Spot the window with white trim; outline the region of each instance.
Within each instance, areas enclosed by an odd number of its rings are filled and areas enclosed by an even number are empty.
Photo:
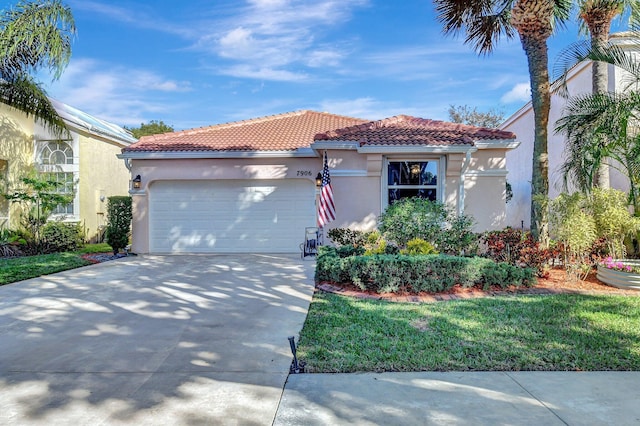
[[[73,194],[74,190],[74,175],[73,167],[74,161],[72,148],[67,143],[58,141],[59,142],[49,142],[40,150],[39,163],[43,171],[46,172],[50,179],[59,183],[56,192],[63,194]],[[74,215],[74,201],[65,205],[59,205],[53,210],[52,214],[57,215]]]
[[[43,165],[55,165],[53,166],[69,165],[73,164],[73,150],[66,142],[50,142],[42,148],[40,159],[40,164]]]
[[[387,161],[387,203],[391,204],[403,198],[416,197],[424,198],[434,201],[439,200],[439,160],[406,160],[404,161],[392,160]]]

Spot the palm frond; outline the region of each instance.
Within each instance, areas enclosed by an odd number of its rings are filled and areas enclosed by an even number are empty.
[[[640,62],[638,62],[637,57],[640,53],[640,33],[635,33],[631,38],[632,42],[628,43],[623,46],[613,45],[602,47],[593,47],[586,56],[586,59],[596,61],[607,63],[615,66],[628,72],[631,78],[634,83],[640,81]]]
[[[56,137],[65,138],[69,137],[69,133],[62,118],[58,114],[48,98],[45,91],[27,74],[15,76],[10,81],[0,80],[0,101],[23,112],[28,116],[34,116],[40,119],[45,125]]]
[[[573,1],[569,0],[555,0],[552,2],[553,10],[552,22],[554,30],[558,28],[564,28],[566,23],[569,19],[574,5]]]
[[[42,68],[46,68],[54,74],[54,78],[59,78],[69,61],[71,54],[71,42],[76,30],[73,16],[70,8],[64,5],[58,0],[34,1],[20,0],[15,7],[4,11],[0,16],[0,72],[3,78],[30,72]]]
[[[591,49],[590,43],[586,40],[579,40],[579,41],[572,43],[561,51],[558,55],[554,63],[552,70],[552,78],[554,80],[554,89],[557,89],[559,94],[565,98],[569,96],[567,85],[567,80],[570,70],[578,64],[585,61]]]
[[[438,19],[443,25],[443,33],[448,34],[454,34],[465,33],[465,44],[470,44],[480,54],[487,54],[493,51],[501,37],[511,38],[516,34],[510,23],[510,12],[514,0],[434,0]]]
[[[640,168],[640,138],[637,127],[640,122],[640,93],[636,92],[610,93],[587,94],[571,98],[565,107],[564,116],[556,122],[556,132],[565,133],[567,137],[567,144],[565,148],[565,159],[561,169],[566,187],[571,182],[583,191],[591,191],[594,176],[603,162],[611,163],[607,159],[614,160],[613,165],[633,180]],[[635,192],[629,196],[637,199]]]

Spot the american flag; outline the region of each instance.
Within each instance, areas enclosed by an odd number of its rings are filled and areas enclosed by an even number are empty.
[[[324,157],[324,163],[322,175],[322,181],[318,211],[318,223],[319,227],[323,227],[335,219],[335,207],[333,198],[333,194],[329,172],[327,155],[325,150]]]

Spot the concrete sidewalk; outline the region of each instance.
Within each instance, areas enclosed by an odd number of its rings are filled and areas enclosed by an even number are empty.
[[[310,374],[290,375],[275,420],[274,425],[426,425],[635,425],[640,424],[640,405],[637,400],[640,389],[640,372],[455,372],[451,373],[424,372],[416,373]]]

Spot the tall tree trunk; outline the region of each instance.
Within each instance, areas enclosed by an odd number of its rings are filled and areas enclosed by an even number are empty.
[[[585,20],[589,29],[592,48],[601,49],[607,46],[612,16],[610,17],[611,13],[603,12],[599,14],[594,14]],[[608,64],[597,61],[592,63],[592,94],[602,94],[608,92]],[[604,188],[610,188],[610,169],[607,158],[604,158],[594,178],[594,186]]]
[[[548,195],[549,189],[548,170],[549,166],[548,155],[548,126],[550,106],[550,88],[548,68],[548,54],[547,39],[552,35],[553,0],[517,0],[512,10],[511,22],[518,32],[524,50],[528,60],[534,116],[534,143],[532,161],[532,193],[531,216],[531,231],[535,239],[544,247],[548,247],[549,241],[549,228]]]
[[[532,163],[532,182],[531,231],[533,235],[544,247],[548,247],[549,239],[548,221],[549,223],[548,204],[549,185],[548,174],[549,165],[548,154],[548,126],[550,107],[550,87],[548,69],[548,51],[546,39],[541,41],[529,38],[521,37],[522,44],[528,59],[531,83],[532,101],[534,113],[534,126],[535,130]]]

